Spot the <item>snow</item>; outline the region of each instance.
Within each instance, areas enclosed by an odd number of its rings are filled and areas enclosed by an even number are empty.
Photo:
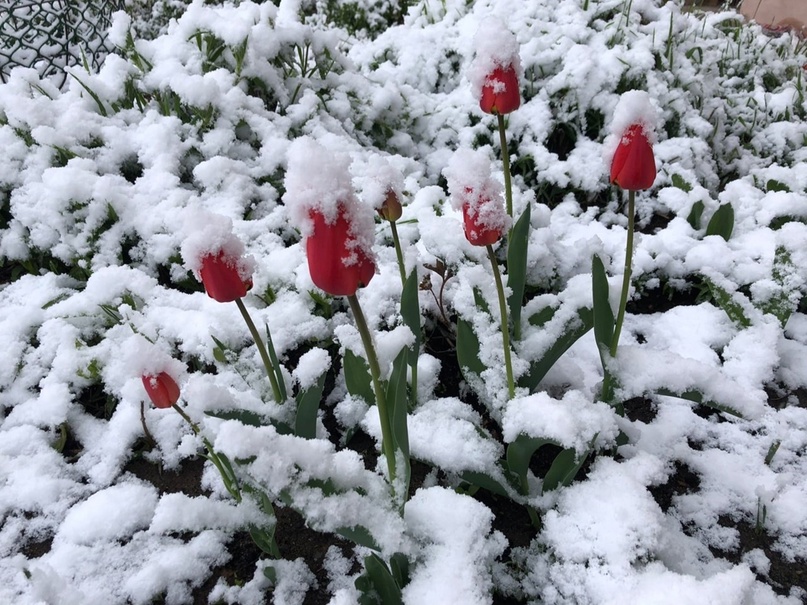
[[[396,553],[411,565],[403,603],[488,604],[506,596],[524,603],[796,605],[807,599],[807,586],[777,586],[777,558],[802,567],[807,559],[807,312],[807,168],[805,162],[804,46],[788,34],[771,39],[730,11],[701,14],[661,0],[490,0],[411,3],[400,22],[370,32],[309,2],[209,4],[196,0],[152,38],[134,33],[134,48],[123,48],[136,20],[118,13],[109,38],[122,49],[93,74],[75,67],[63,91],[31,69],[16,68],[0,86],[0,516],[0,604],[193,603],[204,584],[211,603],[291,605],[317,593],[336,605],[358,603],[364,558],[374,551],[387,565]],[[609,365],[619,399],[632,404],[633,421],[599,399],[604,369],[591,331],[570,345],[533,390],[522,385],[507,399],[497,296],[486,252],[469,244],[462,231],[465,203],[485,226],[508,229],[496,118],[480,113],[476,96],[492,67],[512,64],[520,76],[521,107],[506,117],[516,216],[531,206],[522,338],[512,343],[515,377],[523,381],[566,335],[582,326],[591,304],[592,255],[603,259],[614,310],[619,297],[627,224],[620,194],[608,185],[609,156],[630,124],[641,123],[652,142],[659,173],[652,189],[639,193],[631,301],[616,356]],[[345,211],[357,245],[378,264],[374,280],[359,293],[386,381],[398,354],[416,341],[401,319],[399,273],[389,225],[375,214],[390,190],[404,203],[398,227],[406,271],[416,271],[425,341],[419,349],[417,394],[407,411],[409,450],[420,474],[402,511],[385,478],[385,461],[354,451],[357,430],[380,453],[381,427],[376,403],[349,391],[342,360],[347,350],[365,358],[361,339],[346,305],[313,289],[304,253],[313,210],[332,220]],[[232,540],[254,524],[289,531],[259,504],[261,493],[278,509],[291,507],[328,547],[320,569],[309,559],[264,557],[236,579],[215,575],[233,557]],[[244,301],[259,330],[268,326],[290,396],[276,405],[259,354],[235,306],[211,301],[197,279],[202,257],[223,249],[254,284]],[[591,462],[576,479],[544,495],[537,463],[519,486],[507,468],[508,448],[520,438],[547,439]],[[237,503],[208,459],[193,494],[169,484],[203,454],[206,440],[232,463],[243,492]],[[450,383],[456,318],[473,326],[484,370]],[[175,411],[151,408],[140,377],[162,371],[177,379],[181,408],[199,428],[198,436]],[[326,374],[316,439],[293,435],[297,395]],[[519,545],[511,543],[504,505],[532,508],[542,523]],[[709,229],[713,215],[728,204],[735,216],[727,239]],[[135,471],[139,464],[161,469],[166,487],[155,486]],[[468,485],[475,476],[498,483],[507,496]],[[759,526],[759,542],[749,546],[740,530]],[[395,2],[360,0],[356,7],[392,6]],[[496,249],[507,281],[504,240]],[[675,396],[698,393],[707,406]],[[679,486],[684,470],[697,484]],[[358,544],[343,535],[366,532]]]

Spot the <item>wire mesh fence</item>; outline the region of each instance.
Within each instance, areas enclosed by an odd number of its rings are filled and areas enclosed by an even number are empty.
[[[21,66],[34,68],[44,77],[51,77],[59,87],[67,80],[66,67],[86,64],[94,69],[98,68],[109,51],[106,40],[106,32],[110,24],[112,12],[123,8],[124,0],[64,0],[60,1],[0,0],[0,80],[6,82],[13,67]]]

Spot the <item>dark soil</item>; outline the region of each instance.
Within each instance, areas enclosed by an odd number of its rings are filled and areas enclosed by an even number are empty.
[[[759,580],[769,585],[780,595],[788,595],[792,587],[799,587],[807,590],[807,568],[801,561],[789,561],[773,548],[777,537],[766,532],[763,522],[759,527],[746,521],[735,521],[727,517],[722,517],[717,521],[723,526],[735,528],[739,534],[739,547],[733,550],[726,550],[710,547],[712,554],[735,564],[743,562],[744,555],[756,549],[762,550],[771,564],[768,571],[753,569]],[[676,463],[674,472],[665,484],[652,487],[649,490],[665,514],[673,504],[675,497],[682,494],[694,493],[698,491],[700,484],[700,477],[687,466],[680,463]],[[683,527],[685,533],[690,533],[688,527]]]

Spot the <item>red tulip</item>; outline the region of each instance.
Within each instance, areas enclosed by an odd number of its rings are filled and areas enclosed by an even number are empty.
[[[462,208],[464,221],[464,232],[467,239],[472,245],[479,246],[484,246],[491,245],[496,242],[502,237],[503,231],[502,227],[488,225],[481,221],[480,211],[471,214],[469,204],[465,203]],[[480,203],[481,208],[484,204],[495,203],[491,201]]]
[[[610,178],[611,182],[626,190],[644,190],[652,186],[656,176],[656,169],[654,155],[652,147],[644,128],[641,124],[632,124],[622,137],[619,143],[612,160]]]
[[[232,302],[245,296],[247,292],[252,286],[251,278],[244,279],[238,266],[240,259],[229,256],[222,250],[217,253],[204,256],[201,261],[200,276],[208,296],[219,302]]]
[[[517,72],[513,66],[495,68],[486,78],[482,90],[480,101],[480,108],[485,112],[491,114],[507,114],[517,109],[520,105],[519,85]]]
[[[310,210],[309,215],[313,223],[313,231],[308,237],[306,243],[309,270],[312,280],[317,287],[334,296],[350,296],[355,294],[358,288],[366,286],[375,274],[375,262],[361,247],[355,236],[351,231],[352,226],[346,215],[344,206],[339,204],[337,218],[329,224],[324,215],[316,210]]]
[[[142,375],[142,381],[148,395],[155,407],[163,409],[172,407],[178,401],[180,394],[180,390],[174,379],[167,372],[162,372],[155,376],[151,375]]]

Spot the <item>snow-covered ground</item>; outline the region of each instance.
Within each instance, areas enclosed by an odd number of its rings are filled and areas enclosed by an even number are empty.
[[[0,419],[0,604],[184,603],[231,555],[226,546],[235,532],[275,524],[260,493],[279,509],[291,505],[326,542],[347,533],[359,543],[351,549],[330,548],[322,570],[268,555],[239,584],[218,578],[209,602],[303,604],[306,593],[338,605],[360,602],[364,561],[409,562],[409,579],[396,584],[404,604],[483,604],[506,598],[525,603],[795,605],[807,600],[807,580],[785,586],[770,577],[771,556],[798,567],[807,561],[807,311],[802,301],[807,273],[807,108],[804,97],[805,44],[787,35],[771,39],[732,12],[697,14],[660,0],[418,0],[398,26],[385,23],[392,1],[357,0],[369,19],[345,21],[344,5],[284,0],[273,3],[206,6],[198,0],[159,37],[141,38],[126,15],[118,14],[110,34],[121,54],[109,56],[98,74],[75,69],[65,91],[21,68],[0,89]],[[384,457],[371,469],[347,440],[358,428],[380,441],[379,413],[345,381],[343,358],[364,355],[352,314],[343,300],[316,291],[290,208],[306,186],[327,180],[329,156],[349,168],[354,193],[372,216],[389,186],[399,188],[405,205],[398,227],[407,271],[417,270],[424,340],[418,361],[418,396],[407,417],[411,456],[431,469],[401,511],[387,483]],[[488,155],[494,179],[504,182],[496,118],[481,112],[469,78],[479,25],[494,14],[518,39],[522,106],[507,116],[516,218],[531,207],[522,334],[513,344],[513,368],[521,383],[508,398],[497,299],[488,256],[465,240],[461,211],[451,205],[444,171],[460,148]],[[603,369],[593,331],[585,333],[529,388],[530,371],[591,315],[593,256],[603,260],[616,310],[625,252],[626,226],[622,192],[609,184],[604,148],[621,94],[645,89],[656,112],[656,184],[638,195],[632,302],[611,371],[618,401],[632,401],[625,418],[600,398]],[[253,287],[243,301],[260,329],[269,328],[289,397],[278,405],[238,307],[208,298],[193,273],[188,241],[228,223],[254,262]],[[400,318],[401,280],[388,222],[375,221],[376,275],[358,295],[375,338],[384,377],[413,335]],[[236,503],[213,463],[205,463],[201,495],[163,492],[124,468],[137,455],[170,472],[204,452],[204,438],[232,462],[239,481],[252,488]],[[584,474],[554,489],[515,461],[518,445],[546,440],[589,462]],[[480,348],[459,392],[448,392],[431,338],[455,329],[456,322],[472,329]],[[494,526],[496,512],[474,496],[473,482],[531,509],[540,522],[529,544],[515,546]],[[150,407],[140,375],[165,370],[180,384],[180,404],[201,431],[198,436],[177,412]],[[314,439],[291,434],[297,404],[292,396],[329,373]],[[293,155],[298,176],[287,179],[291,144],[304,136],[326,152]],[[745,549],[739,528],[751,526],[765,536],[770,549]],[[697,481],[656,498],[683,469]],[[444,286],[436,270],[441,262],[451,273]],[[148,450],[144,423],[156,443]]]

